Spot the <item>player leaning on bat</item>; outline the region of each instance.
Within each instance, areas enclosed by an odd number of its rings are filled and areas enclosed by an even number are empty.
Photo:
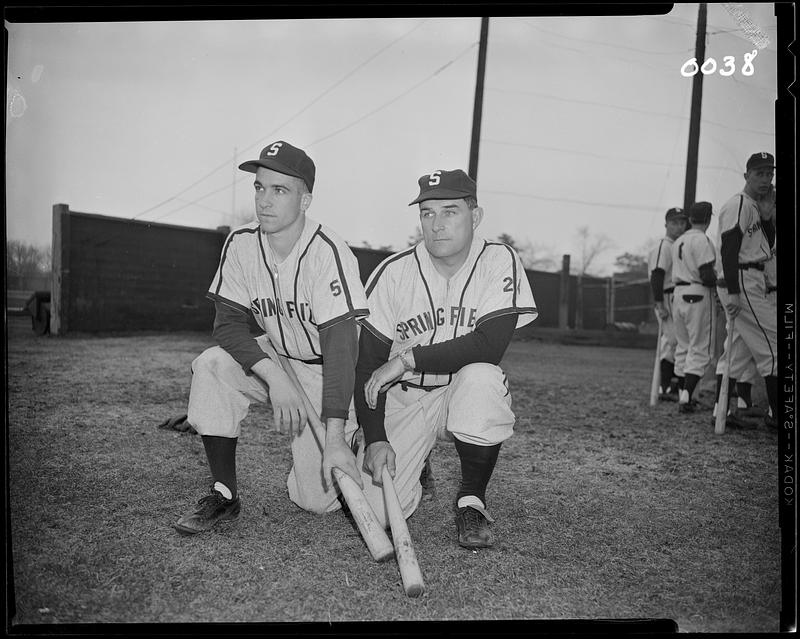
[[[438,438],[453,440],[460,460],[461,482],[454,504],[458,543],[467,548],[491,547],[494,540],[488,523],[494,521],[487,509],[486,491],[502,442],[512,435],[515,420],[507,380],[499,364],[516,328],[532,322],[538,314],[528,280],[518,255],[506,244],[485,241],[474,234],[484,215],[476,200],[476,183],[463,170],[437,171],[419,178],[419,195],[410,205],[418,204],[423,240],[415,246],[386,258],[371,275],[366,286],[370,317],[362,322],[356,380],[355,404],[365,443],[357,458],[373,479],[365,482],[364,491],[379,518],[386,516],[380,487],[382,470],[385,466],[393,479],[405,517],[412,515],[421,500],[420,473]]]
[[[712,205],[707,202],[696,202],[689,208],[689,219],[692,227],[681,235],[672,245],[673,281],[675,287],[673,316],[678,344],[675,361],[675,375],[684,378],[684,385],[679,394],[679,413],[693,413],[697,404],[693,394],[712,358],[714,329],[714,289],[717,279],[715,269],[716,251],[706,232],[712,217]]]
[[[174,525],[180,532],[188,534],[206,531],[219,521],[238,518],[240,510],[236,473],[236,450],[240,427],[251,402],[271,402],[277,429],[291,436],[292,466],[287,481],[289,498],[301,508],[318,514],[341,508],[330,472],[335,465],[362,484],[350,443],[357,427],[352,401],[358,342],[357,319],[369,313],[355,257],[345,243],[330,230],[307,217],[315,178],[315,165],[305,152],[281,140],[264,148],[258,160],[247,161],[238,168],[254,174],[256,220],[230,232],[208,294],[216,306],[213,335],[219,345],[206,350],[194,360],[187,419],[201,436],[214,482],[210,493]],[[278,362],[270,360],[264,350],[269,340],[279,354],[286,356],[327,429],[318,435],[325,445],[322,453],[310,425],[306,426],[307,414],[300,394]],[[252,336],[248,324],[255,319],[259,336]]]
[[[674,387],[670,384],[674,374],[675,355],[678,344],[672,317],[674,302],[674,285],[672,275],[672,245],[687,229],[688,217],[682,208],[677,207],[668,209],[665,215],[665,236],[653,249],[648,257],[648,263],[650,270],[650,282],[655,304],[655,312],[662,327],[660,351],[660,386],[659,399],[675,401],[683,384],[683,378],[678,378]]]
[[[722,276],[717,289],[730,327],[730,319],[735,317],[731,355],[730,386],[734,385],[744,372],[750,361],[754,360],[758,373],[765,379],[769,410],[764,422],[769,426],[776,426],[777,396],[777,312],[775,301],[775,192],[772,184],[775,166],[774,157],[765,151],[751,155],[746,164],[744,189],[730,198],[721,208],[718,228],[719,266]],[[717,397],[719,397],[722,372],[717,368]]]

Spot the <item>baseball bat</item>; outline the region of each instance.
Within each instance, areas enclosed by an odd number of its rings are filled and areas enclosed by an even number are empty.
[[[404,515],[402,511],[392,478],[385,465],[382,472],[383,494],[390,523],[395,552],[400,571],[405,592],[410,597],[417,597],[424,592],[424,582]]]
[[[663,322],[659,316],[658,324],[657,344],[650,393],[650,406],[655,406],[657,402],[659,387],[661,385],[660,374],[661,344],[662,338]]]
[[[729,397],[728,386],[729,386],[732,345],[733,331],[734,331],[735,317],[732,317],[729,322],[728,333],[726,337],[725,354],[726,352],[726,366],[722,377],[719,397],[717,403],[717,412],[715,420],[715,434],[724,434],[728,409]]]
[[[359,530],[373,558],[379,562],[386,561],[394,555],[394,549],[385,531],[378,521],[372,508],[356,482],[339,468],[333,468],[333,474],[346,501]],[[309,419],[309,425],[319,448],[322,452],[325,448],[317,433],[317,428],[321,432],[325,432],[325,428],[305,392],[290,363],[280,356],[270,345],[271,354],[275,353],[276,361],[287,374],[301,397]]]

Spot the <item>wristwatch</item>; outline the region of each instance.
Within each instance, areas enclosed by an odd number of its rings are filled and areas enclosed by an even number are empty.
[[[406,371],[414,371],[414,365],[406,358],[412,349],[408,349],[401,352],[398,356]]]

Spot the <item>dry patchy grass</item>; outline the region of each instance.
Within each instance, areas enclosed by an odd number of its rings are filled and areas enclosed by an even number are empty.
[[[539,341],[513,342],[503,364],[510,378],[518,421],[516,434],[504,445],[488,494],[499,544],[487,552],[469,552],[455,545],[451,506],[457,485],[458,461],[452,446],[439,443],[433,458],[438,497],[423,504],[408,522],[428,589],[418,600],[404,597],[396,562],[373,563],[353,526],[339,513],[314,517],[289,502],[284,482],[291,462],[286,441],[266,428],[268,407],[253,407],[238,447],[243,517],[213,533],[182,538],[170,526],[206,489],[209,475],[200,438],[156,429],[157,422],[186,408],[190,362],[211,340],[195,333],[96,337],[36,338],[25,324],[10,326],[8,357],[8,442],[16,624],[184,622],[304,622],[671,618],[682,631],[715,632],[777,631],[780,599],[776,434],[762,427],[714,435],[710,412],[680,417],[674,404],[647,407],[652,353],[643,350],[561,345]]]

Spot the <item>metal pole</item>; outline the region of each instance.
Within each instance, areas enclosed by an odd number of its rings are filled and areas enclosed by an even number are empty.
[[[701,109],[702,99],[703,73],[699,70],[693,77],[692,99],[691,103],[689,137],[688,142],[684,199],[684,210],[688,210],[695,201],[696,191],[699,141]],[[700,3],[698,13],[695,54],[697,66],[701,68],[705,60],[705,45],[707,8],[706,3]]]
[[[468,175],[477,181],[477,176],[479,149],[484,84],[486,55],[488,36],[489,18],[485,17],[481,19],[481,26],[479,46],[477,74],[474,104],[471,142]]]

